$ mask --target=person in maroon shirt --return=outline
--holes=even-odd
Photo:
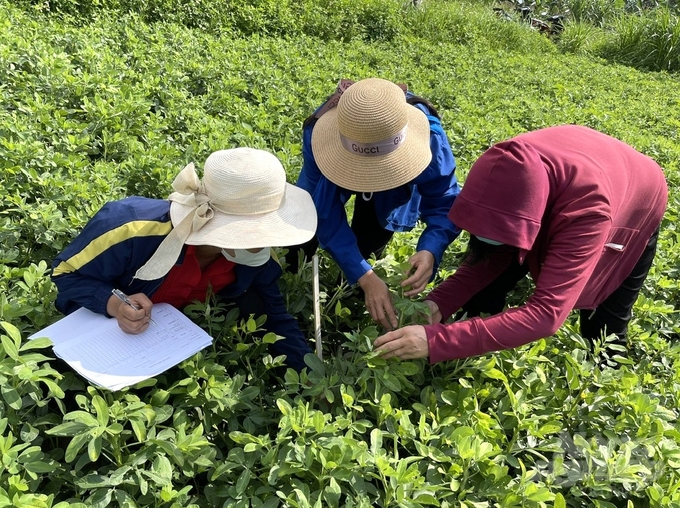
[[[429,357],[430,363],[482,354],[515,347],[555,334],[573,308],[580,309],[581,334],[591,340],[612,332],[625,341],[633,305],[653,260],[659,227],[667,202],[667,186],[662,170],[656,162],[622,142],[604,134],[582,126],[562,125],[526,133],[494,145],[475,162],[449,214],[449,219],[471,234],[468,255],[455,273],[430,293],[426,301],[432,312],[431,325],[408,326],[379,337],[374,344],[387,358],[393,356],[404,359]],[[534,294],[522,305],[504,310],[506,295],[527,272],[535,282]],[[451,323],[443,323],[460,308],[471,318]]]

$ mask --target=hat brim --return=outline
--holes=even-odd
[[[231,215],[215,210],[215,216],[199,230],[191,233],[184,243],[190,245],[207,245],[230,249],[241,249],[290,246],[304,243],[310,240],[316,232],[317,222],[316,209],[309,193],[293,185],[286,183],[286,190],[280,208],[275,211],[256,215]],[[176,202],[171,202],[170,212],[173,225],[179,224],[195,208]]]
[[[331,109],[318,119],[313,129],[311,142],[313,155],[322,174],[332,182],[341,187],[356,192],[377,192],[392,189],[409,182],[419,175],[431,163],[430,134],[429,122],[426,115],[414,106],[409,105],[408,116],[408,128],[405,141],[398,149],[388,154],[379,156],[363,156],[352,153],[345,149],[341,142],[338,125],[338,108]]]

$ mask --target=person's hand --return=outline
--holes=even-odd
[[[428,318],[428,324],[440,323],[442,319],[442,315],[437,304],[433,301],[429,300],[424,301],[428,307],[430,311]]]
[[[412,325],[389,332],[377,338],[374,345],[383,358],[397,357],[402,360],[425,358],[429,356],[429,347],[427,338],[424,327],[420,325]]]
[[[136,310],[122,301],[112,294],[107,303],[107,313],[116,319],[121,330],[127,333],[134,334],[138,334],[146,330],[149,326],[153,304],[149,298],[143,292],[129,296],[129,298],[139,310]]]
[[[432,276],[434,268],[434,257],[432,253],[426,250],[422,250],[413,255],[409,260],[412,268],[409,272],[410,276],[401,283],[401,287],[412,286],[409,291],[404,292],[404,296],[413,296],[418,294],[424,290]]]
[[[370,270],[357,281],[364,292],[366,306],[369,313],[373,320],[379,323],[384,327],[389,330],[396,328],[398,324],[396,313],[394,309],[389,291],[386,284],[371,270]]]

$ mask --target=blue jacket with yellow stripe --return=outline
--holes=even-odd
[[[145,293],[150,299],[163,283],[164,278],[150,281],[134,279],[135,273],[153,254],[172,229],[169,201],[139,197],[130,197],[125,199],[108,203],[99,210],[72,243],[54,260],[52,268],[52,278],[58,289],[56,308],[66,315],[83,306],[96,313],[107,315],[106,306],[114,287],[128,294]],[[278,263],[272,259],[260,267],[235,265],[236,280],[218,293],[219,297],[227,299],[242,297],[246,292],[254,292],[260,297],[262,313],[267,316],[265,329],[286,338],[271,345],[270,350],[273,355],[287,355],[287,365],[299,371],[305,367],[303,357],[311,350],[296,321],[287,311],[278,286],[278,280],[282,272]],[[182,264],[185,249],[176,263]]]

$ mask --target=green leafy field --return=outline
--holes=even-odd
[[[380,18],[362,1],[366,17],[355,21],[356,34],[343,42],[337,35],[339,18],[302,10],[297,23],[324,28],[329,35],[239,33],[162,22],[148,24],[137,14],[104,14],[74,24],[0,1],[0,352],[0,506],[307,507],[463,507],[619,506],[680,507],[680,306],[678,213],[680,209],[680,80],[676,74],[642,72],[593,58],[564,54],[542,34],[495,17],[489,5],[434,1],[419,8],[390,11],[389,25],[367,24]],[[173,176],[188,162],[202,163],[213,150],[245,145],[268,149],[280,158],[293,183],[301,164],[301,123],[343,77],[357,79],[375,76],[405,83],[438,106],[463,178],[472,163],[490,144],[531,129],[563,123],[584,124],[618,137],[657,160],[665,169],[671,191],[656,260],[634,312],[627,359],[592,355],[572,317],[554,336],[515,350],[432,366],[422,362],[386,362],[372,354],[371,341],[380,334],[348,287],[336,288],[337,268],[322,255],[324,362],[311,357],[309,373],[281,372],[282,359],[266,355],[266,342],[251,337],[263,318],[237,323],[231,311],[213,301],[186,311],[216,339],[214,345],[153,380],[114,394],[91,387],[56,360],[46,341],[26,342],[27,336],[59,318],[47,267],[102,203],[128,195],[167,196]],[[286,275],[282,283],[290,304],[312,340],[310,267],[297,276]],[[379,269],[394,281],[415,245],[417,233],[397,235]],[[467,240],[463,237],[448,248],[440,278],[454,271]],[[394,294],[402,316],[416,318],[418,305]],[[262,2],[249,19],[256,20],[271,4]],[[352,11],[339,1],[338,16]]]

